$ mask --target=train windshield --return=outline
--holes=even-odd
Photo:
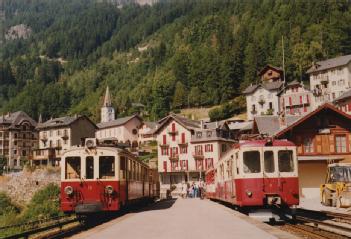
[[[65,178],[68,179],[79,179],[81,176],[81,158],[79,157],[67,157],[65,160],[65,168],[66,173]]]
[[[273,173],[274,171],[274,156],[273,151],[265,151],[264,154],[264,169],[266,173]]]
[[[278,153],[278,163],[279,171],[282,172],[292,172],[294,171],[294,167],[293,152],[292,150],[280,150]]]
[[[258,151],[247,151],[243,153],[243,159],[244,169],[244,173],[257,173],[261,172],[260,156],[260,152]]]
[[[100,156],[99,159],[99,178],[102,179],[110,179],[115,177],[115,157],[111,156]]]
[[[337,166],[335,167],[331,167],[330,170],[330,178],[332,182],[351,182],[351,167],[347,167]]]

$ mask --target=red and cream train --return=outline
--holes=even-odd
[[[76,213],[82,215],[105,212],[114,212],[119,210],[123,207],[139,201],[152,199],[158,196],[159,192],[158,172],[149,168],[146,164],[139,160],[132,154],[126,150],[110,145],[96,145],[96,139],[87,139],[84,147],[76,147],[64,152],[61,162],[61,210],[66,213]]]
[[[273,212],[278,211],[278,213],[285,212],[291,213],[292,209],[299,203],[298,166],[296,152],[296,146],[291,142],[284,140],[258,140],[242,141],[234,145],[234,148],[227,153],[214,167],[206,172],[206,196],[211,199],[222,201],[238,207],[242,209],[245,209],[255,216],[254,212],[261,211],[257,215],[262,216],[264,220],[272,218],[278,219]],[[270,213],[261,213],[264,210]]]

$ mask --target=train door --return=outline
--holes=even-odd
[[[273,149],[272,147],[263,147],[263,168],[262,172],[263,176],[263,186],[262,190],[264,194],[276,194],[278,191],[278,186],[279,176],[277,172],[276,161],[276,153]]]
[[[127,199],[128,191],[127,179],[128,177],[128,158],[124,156],[120,156],[120,179],[119,177],[120,185],[120,202],[121,204],[125,204],[128,198]]]

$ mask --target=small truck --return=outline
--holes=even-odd
[[[343,207],[351,207],[351,163],[333,163],[328,165],[327,169],[327,173],[325,183],[320,186],[320,193],[321,203],[326,206],[331,206],[340,208]]]

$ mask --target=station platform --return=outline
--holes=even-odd
[[[145,239],[170,239],[175,238],[180,239],[208,238],[206,239],[229,239],[238,238],[261,239],[272,239],[277,238],[292,239],[296,239],[297,237],[279,229],[253,219],[234,210],[209,200],[191,199],[180,199],[165,200],[134,212],[129,213],[125,215],[77,235],[71,238],[78,239],[82,238],[89,239],[103,238],[106,239],[118,238],[131,239],[136,239],[140,238]]]

